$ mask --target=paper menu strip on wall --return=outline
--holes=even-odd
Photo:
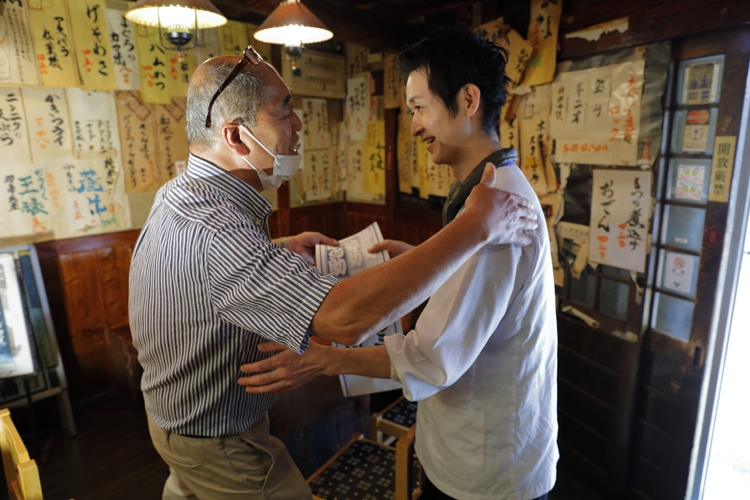
[[[81,88],[85,90],[106,91],[115,90],[116,86],[108,31],[105,14],[106,2],[93,0],[78,0],[68,2],[70,18],[77,21],[71,23],[77,66],[81,81]]]
[[[37,86],[41,84],[41,80],[34,51],[27,7],[25,2],[2,2],[3,9],[0,18],[0,25],[5,33],[0,38],[0,84],[7,85]]]
[[[61,88],[54,88],[50,87],[36,88],[28,87],[21,89],[28,122],[29,141],[32,154],[32,159],[35,163],[39,159],[69,155],[73,153],[72,134],[72,128],[65,90]]]
[[[107,25],[110,33],[111,51],[116,90],[140,90],[140,71],[138,61],[138,54],[136,46],[133,24],[124,17],[125,10],[106,8],[105,13]]]
[[[31,32],[36,53],[36,58],[43,86],[50,87],[73,87],[81,85],[76,60],[72,29],[66,3],[64,0],[47,0],[43,2],[29,2],[29,16],[31,24],[34,28]]]

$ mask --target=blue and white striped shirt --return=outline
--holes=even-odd
[[[129,315],[134,345],[144,372],[141,384],[147,409],[157,426],[180,434],[211,437],[238,434],[258,420],[275,401],[275,395],[249,395],[237,382],[240,365],[269,357],[256,348],[261,341],[273,340],[301,353],[305,351],[309,340],[308,328],[320,304],[337,281],[311,267],[300,257],[272,243],[268,235],[267,221],[272,212],[270,203],[246,183],[206,160],[190,155],[187,172],[161,187],[136,244],[131,264],[129,288]]]

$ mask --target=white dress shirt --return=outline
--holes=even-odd
[[[386,337],[385,343],[393,368],[402,383],[405,397],[418,402],[416,444],[417,454],[431,482],[447,494],[460,500],[471,499],[529,500],[548,493],[555,484],[557,459],[557,334],[553,275],[548,234],[540,204],[534,202],[540,223],[532,244],[526,246],[496,245],[485,247],[470,258],[430,299],[413,330],[406,334]],[[538,198],[518,167],[511,165],[497,169],[496,186],[531,200]]]

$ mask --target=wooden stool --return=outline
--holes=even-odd
[[[361,433],[355,433],[347,444],[307,480],[311,488],[314,500],[413,500],[418,498],[421,493],[420,480],[421,470],[413,451],[414,433],[413,428],[410,433],[400,439],[395,448],[389,447],[365,438]]]
[[[372,414],[370,422],[370,439],[382,443],[384,440],[383,435],[387,435],[399,438],[406,436],[416,422],[417,403],[407,400],[402,396],[380,412]]]

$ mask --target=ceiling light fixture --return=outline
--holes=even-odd
[[[226,23],[228,19],[208,0],[139,0],[125,13],[125,17],[133,23],[159,28],[159,36],[162,47],[168,50],[177,50],[181,59],[184,51],[195,47],[198,41],[198,30],[217,27]],[[165,45],[164,40],[172,46]]]
[[[259,27],[253,37],[260,41],[268,43],[284,45],[283,50],[291,61],[292,69],[295,75],[299,75],[299,71],[296,66],[296,61],[301,56],[305,44],[321,42],[333,38],[333,33],[313,13],[298,0],[284,0],[280,4]]]

